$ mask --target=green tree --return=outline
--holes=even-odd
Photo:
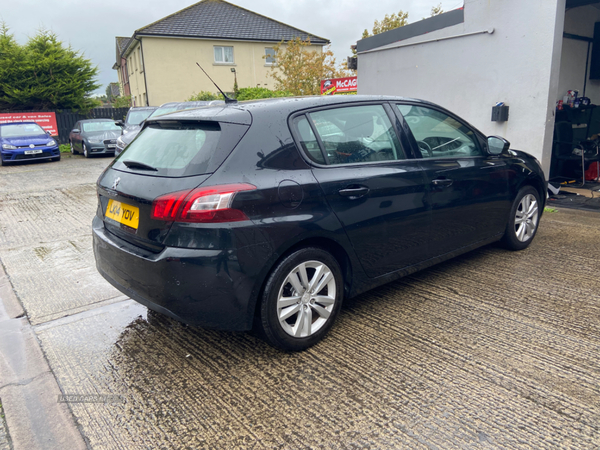
[[[249,100],[269,98],[284,97],[288,97],[294,95],[290,92],[286,91],[277,91],[271,90],[267,88],[261,87],[250,87],[246,88],[240,88],[236,97],[236,99],[240,101]]]
[[[200,91],[200,92],[189,97],[186,101],[211,101],[220,99],[221,95],[217,95],[212,93],[208,91]]]
[[[408,12],[404,12],[401,10],[396,14],[394,13],[390,15],[386,14],[384,18],[381,21],[375,20],[372,30],[372,34],[369,34],[367,30],[365,29],[362,37],[365,38],[370,36],[375,35],[400,27],[404,26],[408,24]]]
[[[121,96],[114,98],[112,104],[114,108],[119,108],[130,107],[131,105],[131,97],[130,95],[128,96]]]
[[[430,16],[432,17],[444,13],[441,3],[437,5],[439,6],[432,7]]]
[[[120,90],[119,83],[113,82],[112,82],[107,85],[105,92],[107,98],[109,102],[113,102],[115,98],[116,98],[120,95],[116,94],[118,95],[113,94],[114,91],[119,92]]]
[[[0,28],[0,110],[73,109],[85,111],[99,103],[90,98],[91,93],[100,87],[96,80],[98,69],[87,59],[70,47],[65,47],[55,34],[42,29],[23,46],[18,45],[3,22]]]
[[[294,95],[320,95],[321,80],[349,75],[343,68],[338,68],[332,52],[328,47],[321,52],[310,49],[310,39],[304,41],[298,38],[286,42],[282,41],[274,47],[276,64],[272,66],[269,75],[276,80],[276,90],[286,91]]]

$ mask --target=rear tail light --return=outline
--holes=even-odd
[[[248,220],[246,214],[240,210],[230,208],[237,192],[255,190],[256,186],[244,183],[218,186],[197,188],[190,191],[181,191],[172,193],[156,198],[153,203],[152,218],[156,220],[202,223],[218,223]]]

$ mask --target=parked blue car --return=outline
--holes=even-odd
[[[18,123],[10,123],[0,124],[0,163],[3,165],[14,162],[33,160],[44,160],[59,161],[61,157],[58,144],[41,126],[34,122],[20,122]]]

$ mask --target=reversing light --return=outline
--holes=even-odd
[[[217,186],[196,188],[190,191],[180,191],[160,196],[154,200],[152,210],[152,218],[156,220],[199,223],[214,223],[235,222],[249,219],[243,211],[231,208],[235,196],[238,192],[255,190],[256,186],[244,183]]]

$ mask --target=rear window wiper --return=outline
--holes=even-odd
[[[156,168],[141,162],[128,160],[123,161],[123,162],[128,168],[135,169],[143,170],[158,171],[158,169]]]

